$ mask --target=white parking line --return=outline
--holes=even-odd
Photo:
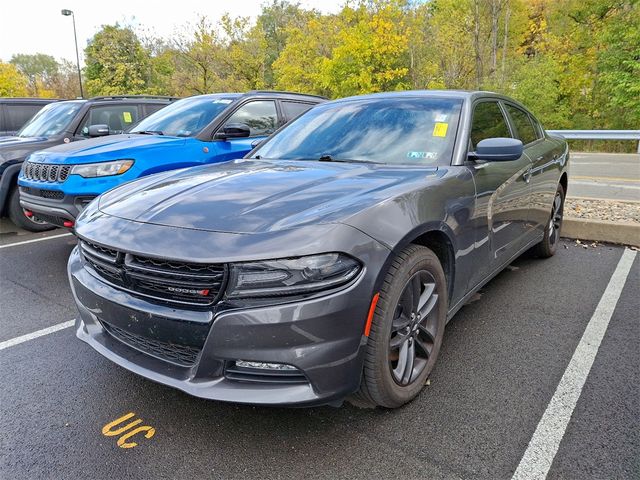
[[[52,239],[64,237],[72,235],[72,233],[65,233],[63,234],[55,235],[44,237],[28,240],[13,243],[2,245],[0,245],[0,249],[21,245],[38,242]]]
[[[578,345],[539,423],[511,480],[543,480],[547,476],[595,358],[637,253],[626,248]]]
[[[0,351],[5,349],[43,336],[68,328],[73,326],[76,320],[71,320],[69,321],[60,323],[34,332],[1,342],[0,343]]]

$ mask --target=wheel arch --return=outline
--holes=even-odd
[[[4,216],[8,214],[8,200],[13,188],[17,188],[17,180],[22,164],[21,160],[20,163],[10,165],[5,169],[0,178],[0,216]]]
[[[443,230],[430,230],[413,239],[411,243],[429,248],[438,258],[444,271],[447,284],[448,297],[451,299],[453,296],[453,289],[455,278],[455,257],[453,243],[450,237]]]
[[[564,172],[563,172],[560,178],[559,182],[562,186],[564,191],[565,197],[566,197],[568,185],[568,175],[566,171]]]
[[[455,248],[454,235],[450,228],[445,222],[440,223],[428,224],[416,228],[410,232],[393,247],[383,267],[380,272],[376,285],[376,292],[380,288],[388,270],[389,266],[393,259],[398,253],[411,244],[423,246],[431,249],[438,258],[443,268],[447,284],[447,289],[449,300],[453,299],[454,291],[456,270],[455,265]]]

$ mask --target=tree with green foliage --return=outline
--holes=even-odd
[[[53,96],[53,92],[50,88],[50,84],[58,72],[60,66],[53,56],[40,53],[35,54],[17,54],[12,56],[10,63],[16,66],[19,71],[28,78],[29,84],[29,92],[32,96],[39,97]]]
[[[174,59],[175,63],[175,74],[171,80],[176,94],[184,95],[210,93],[216,91],[227,91],[233,87],[224,81],[224,75],[221,58],[223,54],[223,45],[219,31],[205,17],[201,17],[193,27],[193,33],[189,35],[185,33],[174,40],[175,49],[177,53]]]
[[[349,0],[337,13],[323,14],[287,0],[269,0],[255,18],[225,16],[215,23],[202,16],[196,24],[185,27],[181,35],[167,41],[118,25],[106,26],[94,36],[86,50],[85,76],[90,94],[127,94],[146,93],[180,95],[265,88],[274,88],[320,94],[332,97],[404,89],[444,88],[483,89],[506,93],[524,102],[549,128],[637,128],[640,109],[640,0],[414,0]],[[3,66],[4,84],[13,84],[12,91],[21,91],[28,79],[27,93],[41,95],[48,90],[59,96],[72,96],[77,86],[70,63],[57,64],[50,56],[38,55],[16,55],[12,61],[20,71]]]
[[[150,54],[143,46],[136,34],[130,27],[122,27],[117,24],[104,26],[90,41],[85,50],[85,66],[86,88],[90,95],[142,94],[147,92],[149,80],[149,72]]]
[[[327,82],[324,74],[326,64],[329,60],[337,39],[337,28],[334,16],[323,16],[317,15],[309,20],[300,28],[291,28],[289,32],[288,41],[281,53],[272,66],[276,88],[286,90],[313,93],[328,96],[332,94]]]
[[[402,2],[390,1],[378,1],[374,3],[362,3],[355,8],[345,6],[340,15],[341,22],[337,32],[336,45],[333,49],[330,58],[324,64],[324,82],[335,97],[374,92],[401,90],[411,88],[408,75],[408,43],[409,35]]]
[[[272,88],[275,84],[273,65],[288,43],[290,33],[303,28],[309,20],[318,16],[319,12],[315,10],[307,10],[302,8],[299,3],[294,3],[284,0],[273,0],[272,3],[263,5],[262,9],[256,20],[255,28],[259,30],[264,41],[264,84]]]

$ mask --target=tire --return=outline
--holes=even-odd
[[[441,345],[446,321],[447,303],[447,286],[444,271],[436,255],[426,247],[411,245],[398,254],[393,261],[385,278],[374,313],[367,345],[360,389],[349,401],[357,407],[376,407],[397,408],[413,400],[422,389],[436,361]],[[414,357],[410,370],[408,367],[412,350]],[[419,290],[421,295],[414,294]]]
[[[25,230],[33,232],[41,232],[51,230],[57,227],[39,220],[36,216],[32,217],[27,217],[24,212],[24,209],[20,206],[19,199],[19,191],[17,187],[14,187],[10,194],[8,210],[9,217],[15,225]]]
[[[534,254],[539,257],[546,258],[553,256],[556,252],[559,241],[562,224],[565,195],[564,189],[562,185],[558,184],[551,210],[550,218],[545,228],[543,240],[534,246]]]

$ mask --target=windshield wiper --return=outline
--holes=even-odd
[[[329,154],[322,154],[318,159],[318,161],[334,162],[347,163],[363,163],[374,164],[378,162],[376,162],[364,160],[348,159],[337,159],[333,157]]]
[[[153,135],[164,135],[164,133],[162,131],[158,130],[143,130],[141,131],[134,131],[130,133],[134,134]]]

